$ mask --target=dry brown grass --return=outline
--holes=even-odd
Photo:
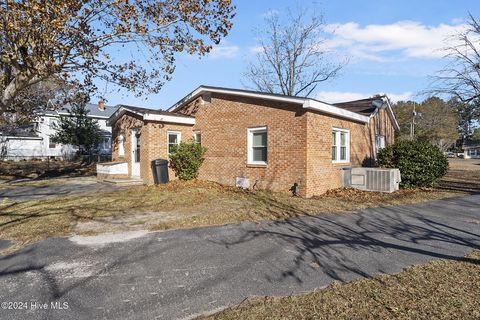
[[[304,295],[275,298],[271,297],[250,299],[239,306],[228,309],[218,314],[201,319],[216,319],[220,320],[239,319],[480,319],[480,251],[476,251],[463,261],[451,261],[441,260],[407,268],[402,272],[396,275],[383,275],[375,278],[356,281],[346,284],[335,283],[325,289]]]
[[[136,187],[110,193],[84,195],[60,199],[38,200],[15,203],[5,201],[0,204],[0,238],[16,240],[23,244],[54,236],[71,234],[74,227],[78,222],[101,221],[107,217],[113,220],[128,216],[142,215],[141,220],[147,220],[149,214],[166,213],[171,218],[156,224],[150,224],[146,227],[153,230],[204,226],[271,219],[285,219],[310,214],[320,214],[324,212],[343,212],[365,208],[413,203],[461,195],[462,193],[430,189],[410,190],[402,190],[392,194],[364,192],[352,189],[340,189],[331,191],[322,196],[309,199],[294,197],[287,194],[258,190],[250,191],[221,186],[214,183],[196,181],[186,182],[174,181],[167,185],[148,187]],[[138,228],[139,223],[133,225]]]
[[[475,171],[480,172],[480,159],[471,159],[453,158],[449,158],[449,165],[451,170]]]
[[[52,161],[31,160],[27,161],[0,161],[0,180],[11,180],[27,178],[47,177],[70,176],[74,176],[91,175],[95,173],[95,165],[87,165],[80,162],[58,161]]]
[[[450,167],[448,173],[441,179],[440,183],[440,187],[449,189],[454,190],[460,190],[474,192],[480,192],[480,159],[466,159],[451,158],[449,161],[449,165]]]

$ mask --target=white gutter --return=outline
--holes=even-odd
[[[108,117],[107,124],[111,127],[115,121],[121,116],[125,113],[128,112],[135,114],[142,118],[143,120],[152,121],[158,121],[170,123],[184,124],[195,125],[195,118],[186,117],[170,115],[166,115],[150,113],[143,113],[132,110],[127,107],[120,107],[109,119]]]
[[[43,140],[43,138],[41,137],[36,137],[20,136],[5,136],[3,137],[9,140]]]
[[[264,99],[290,103],[303,104],[306,98],[286,97],[272,95],[264,93],[244,92],[246,91],[213,88],[205,87],[201,86],[198,88],[168,109],[166,111],[171,111],[200,95],[204,93],[233,94],[233,95],[238,96],[252,98]]]
[[[361,115],[357,113],[346,110],[329,104],[314,100],[310,99],[306,99],[303,105],[303,108],[318,111],[332,115],[352,120],[359,121],[364,123],[368,123],[371,117]]]
[[[391,116],[391,119],[393,119],[394,124],[398,132],[399,130],[400,132],[400,127],[397,121],[392,108],[389,102],[389,100],[390,99],[386,98],[387,108],[388,109]]]
[[[289,103],[300,104],[306,109],[314,110],[352,120],[368,123],[371,117],[361,115],[357,113],[340,108],[330,104],[307,98],[291,97],[279,96],[271,94],[249,92],[241,91],[242,90],[212,88],[201,86],[168,109],[166,111],[173,111],[184,104],[204,93],[209,93],[228,94],[243,97],[262,99]]]
[[[143,117],[143,114],[139,113],[129,109],[122,106],[123,107],[118,108],[107,120],[107,125],[112,126],[114,121],[128,111],[141,117]]]
[[[143,117],[144,120],[157,121],[165,122],[170,123],[185,124],[194,125],[195,123],[195,118],[177,116],[165,115],[157,114],[153,114],[145,113]]]

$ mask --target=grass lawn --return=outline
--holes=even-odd
[[[341,189],[333,190],[321,196],[308,199],[292,197],[288,194],[257,190],[247,191],[200,181],[188,182],[173,181],[169,185],[148,187],[135,187],[113,193],[100,193],[49,200],[37,200],[15,203],[6,199],[0,200],[0,239],[9,239],[18,241],[18,246],[53,236],[69,235],[74,233],[87,235],[92,234],[143,229],[158,230],[204,226],[271,219],[286,219],[303,215],[331,212],[344,212],[372,207],[408,204],[466,194],[451,190],[433,189],[403,190],[390,194],[364,192],[352,189]],[[450,159],[450,170],[444,180],[470,184],[475,183],[480,184],[480,160]],[[27,182],[37,184],[62,183],[62,179]],[[20,167],[28,163],[2,163],[1,167],[6,173],[5,164]],[[1,186],[11,188],[16,186],[10,184]],[[61,170],[62,163],[58,161],[59,169]]]
[[[80,233],[86,234],[113,231],[123,231],[141,228],[152,230],[217,225],[247,221],[255,221],[269,219],[283,219],[310,214],[319,214],[323,212],[342,212],[372,207],[406,204],[460,195],[464,193],[433,189],[403,190],[392,194],[364,192],[352,189],[343,189],[333,190],[322,196],[309,199],[293,197],[287,194],[259,190],[249,191],[221,186],[217,184],[197,181],[187,182],[174,181],[167,185],[147,187],[141,186],[110,193],[98,193],[59,199],[26,201],[17,203],[6,200],[0,203],[0,238],[17,240],[20,245],[53,236],[68,235],[75,232],[78,225],[89,226],[93,224],[94,228],[80,228]],[[104,229],[98,228],[98,224],[106,225]]]
[[[440,186],[445,187],[452,189],[468,191],[480,192],[480,159],[471,159],[449,158],[449,170],[446,176],[441,179]]]
[[[360,280],[345,284],[335,283],[327,288],[303,295],[284,297],[263,297],[251,298],[240,305],[211,316],[202,319],[218,320],[239,319],[480,319],[480,251],[476,251],[462,261],[452,261],[440,260],[421,265],[410,267],[396,275],[384,275],[370,279]]]

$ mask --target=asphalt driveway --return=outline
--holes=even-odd
[[[251,295],[286,295],[308,291],[326,286],[334,280],[347,281],[380,273],[395,273],[410,265],[422,263],[434,259],[463,259],[464,255],[480,247],[480,194],[465,197],[407,206],[371,209],[352,214],[331,214],[307,217],[281,222],[246,223],[216,227],[149,233],[140,232],[113,236],[53,238],[29,246],[8,256],[0,258],[0,302],[22,302],[23,310],[0,310],[0,319],[182,319],[237,303]],[[480,263],[476,260],[466,260],[472,263]]]

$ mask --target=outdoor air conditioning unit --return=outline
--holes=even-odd
[[[401,177],[399,169],[370,168],[356,167],[354,168],[345,168],[343,171],[343,185],[346,187],[351,187],[366,191],[385,192],[391,193],[399,189],[399,185],[401,181]]]

